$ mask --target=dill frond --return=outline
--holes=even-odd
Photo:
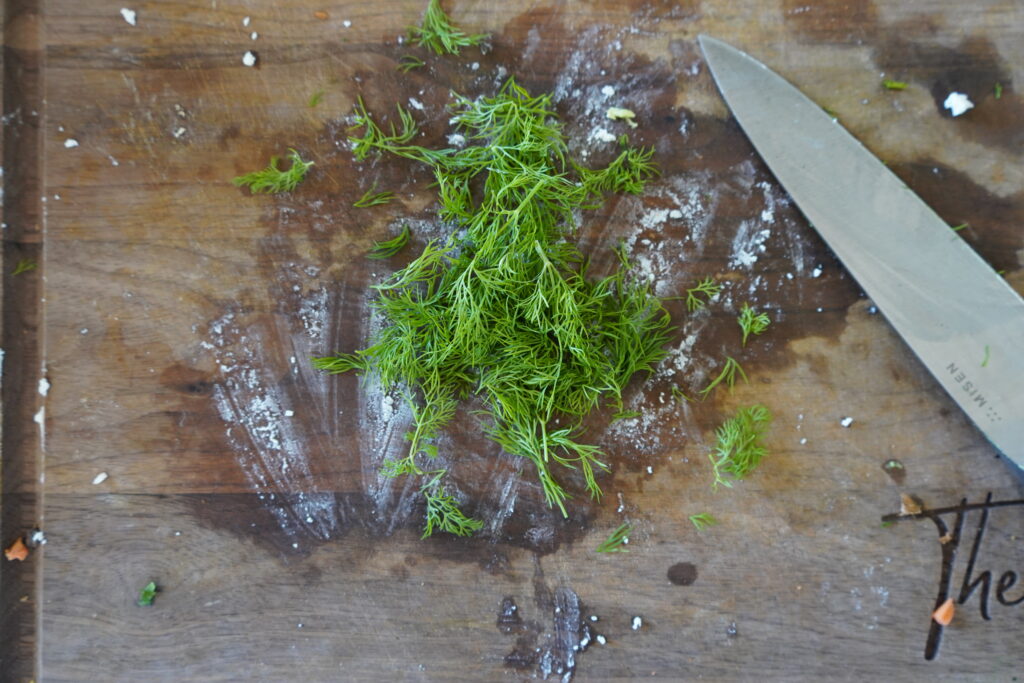
[[[13,276],[36,269],[38,266],[36,260],[26,258],[19,260],[11,274]]]
[[[399,63],[395,68],[403,73],[407,73],[411,70],[425,66],[425,62],[422,60],[412,55],[403,55],[400,59]]]
[[[401,233],[390,240],[375,242],[373,248],[367,255],[368,258],[375,259],[384,259],[392,257],[404,248],[410,240],[411,234],[408,224],[404,224]]]
[[[705,513],[694,514],[689,516],[689,519],[699,533],[708,527],[719,523],[718,520],[710,514],[705,512]]]
[[[713,488],[717,489],[719,483],[730,488],[733,481],[745,478],[759,463],[767,452],[760,440],[771,423],[772,417],[765,405],[756,404],[738,410],[735,416],[723,423],[715,432],[717,442],[714,451],[709,454],[714,474]]]
[[[278,168],[279,157],[273,155],[267,168],[234,178],[233,182],[237,187],[247,186],[252,193],[279,193],[292,191],[305,177],[309,169],[315,162],[304,162],[296,150],[290,149],[287,157],[291,164],[290,168],[283,170]]]
[[[600,553],[623,552],[629,552],[627,548],[622,547],[628,543],[628,536],[633,529],[632,525],[628,523],[623,523],[611,533],[607,539],[597,546],[596,551]]]
[[[439,481],[446,471],[440,470],[428,473],[433,476],[420,490],[426,502],[425,526],[421,538],[426,538],[432,535],[435,530],[447,532],[457,536],[468,536],[483,526],[483,522],[466,516],[459,507],[455,499],[447,493]]]
[[[308,101],[308,107],[313,108],[317,107],[321,102],[325,93],[323,90],[316,90],[310,97]]]
[[[687,309],[691,312],[704,308],[709,301],[720,293],[723,285],[717,284],[713,278],[708,277],[701,280],[695,287],[687,289]],[[701,299],[699,295],[704,295],[705,299]]]
[[[748,381],[747,376],[737,361],[731,357],[727,356],[723,368],[718,376],[707,385],[700,393],[703,399],[708,394],[717,386],[724,381],[730,389],[734,386],[737,372],[746,381]]]
[[[744,303],[737,321],[742,331],[742,347],[746,344],[750,334],[760,335],[767,329],[771,322],[766,313],[756,313],[749,305],[749,303]]]
[[[882,83],[885,88],[890,90],[894,90],[901,91],[906,89],[908,84],[905,82],[888,79],[884,79]]]
[[[362,353],[357,351],[355,354],[349,354],[341,353],[334,356],[322,357],[317,357],[312,359],[313,367],[329,374],[341,374],[349,371],[356,370],[363,372],[370,370],[370,364],[368,359],[364,357]]]
[[[394,197],[394,193],[389,191],[374,193],[376,185],[366,192],[358,200],[353,203],[353,207],[358,208],[365,208],[389,203]]]
[[[468,34],[452,24],[450,19],[441,7],[439,0],[430,0],[420,25],[408,28],[408,37],[414,44],[427,47],[439,55],[446,54],[458,55],[461,48],[478,45],[489,38],[489,34]]]
[[[619,269],[599,280],[587,276],[585,258],[572,241],[580,208],[599,205],[608,192],[641,192],[645,181],[657,173],[650,151],[626,146],[605,169],[584,168],[567,159],[568,147],[549,95],[534,96],[510,79],[495,96],[470,99],[455,95],[452,121],[468,142],[464,148],[432,150],[413,144],[416,124],[400,107],[398,124],[382,130],[359,99],[350,138],[357,159],[381,152],[427,164],[434,174],[440,205],[438,215],[454,227],[448,239],[429,241],[419,255],[385,281],[374,286],[379,296],[373,305],[386,323],[364,350],[325,367],[363,369],[366,360],[386,389],[403,387],[413,418],[407,457],[386,466],[388,475],[426,476],[417,463],[438,454],[434,440],[454,414],[459,401],[473,394],[484,404],[485,433],[505,451],[530,461],[548,504],[566,516],[570,493],[560,476],[568,474],[595,500],[602,495],[597,476],[608,469],[599,447],[580,442],[585,415],[602,404],[621,407],[623,389],[636,372],[650,373],[662,357],[671,327],[669,315],[648,285],[628,274],[628,259],[621,249]]]

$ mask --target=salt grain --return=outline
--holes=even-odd
[[[642,625],[642,618],[639,616],[633,616],[631,624],[631,628],[635,631],[640,629]]]
[[[840,421],[840,425],[845,428],[850,427],[854,421],[853,417],[845,417]]]
[[[251,51],[246,51],[242,59],[242,63],[248,67],[254,67],[257,61],[257,57],[255,53]]]
[[[965,113],[974,107],[974,103],[972,103],[966,94],[958,92],[951,92],[943,103],[943,107],[950,110],[951,116],[956,117]]]
[[[250,23],[250,19],[251,20],[249,16],[245,16],[242,21],[243,28],[244,27],[248,27]]]
[[[108,474],[105,472],[101,472],[94,477],[92,481],[92,485],[98,485],[104,482],[108,478]]]
[[[290,417],[294,416],[294,411],[289,409],[290,410],[285,410],[283,414],[284,414],[285,417]]]
[[[605,97],[610,97],[614,95],[616,91],[614,87],[610,85],[606,85],[602,87],[601,92]]]
[[[350,20],[344,20],[342,23],[342,25],[346,28],[351,27],[352,23]]]
[[[137,13],[133,10],[125,8],[120,9],[120,13],[123,18],[126,22],[132,26],[136,26],[137,18]]]
[[[64,141],[64,148],[74,148],[80,146],[77,140],[73,138],[69,138]]]
[[[606,638],[602,635],[597,635],[595,639],[600,644],[604,646],[607,642]]]

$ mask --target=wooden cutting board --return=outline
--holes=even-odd
[[[4,680],[561,680],[688,679],[1014,679],[1021,669],[1023,494],[1013,465],[999,457],[923,369],[788,200],[725,110],[695,44],[702,31],[748,50],[828,109],[960,232],[1019,291],[1024,290],[1024,99],[1024,8],[1015,2],[611,2],[444,2],[457,24],[493,34],[490,50],[439,59],[398,40],[426,3],[277,0],[118,3],[6,0],[3,55],[3,545],[39,527],[48,539],[23,562],[1,563],[0,671]],[[347,117],[359,95],[379,114],[403,102],[422,125],[425,146],[446,144],[449,92],[492,94],[510,74],[535,93],[552,92],[576,158],[600,165],[614,149],[602,139],[625,132],[654,149],[663,174],[639,197],[616,197],[583,217],[580,244],[599,267],[622,238],[660,296],[678,296],[706,275],[728,283],[722,297],[700,314],[669,301],[677,329],[662,367],[631,385],[626,404],[642,416],[591,431],[613,465],[602,502],[587,501],[576,481],[569,520],[549,511],[529,470],[480,436],[479,418],[462,413],[439,443],[460,499],[487,524],[473,539],[419,538],[422,514],[413,482],[381,480],[379,462],[400,450],[409,415],[374,383],[318,375],[307,358],[364,346],[372,327],[370,287],[411,257],[368,262],[366,248],[409,221],[416,249],[443,232],[427,170],[391,158],[355,163],[345,141]],[[735,489],[712,491],[707,456],[715,428],[741,404],[765,403],[775,415],[764,464]],[[317,162],[305,183],[287,196],[250,196],[229,181],[290,148]],[[673,385],[693,396],[728,356],[739,359],[750,380],[701,402],[674,402]],[[771,329],[742,349],[734,317],[744,301],[770,313]],[[597,555],[595,546],[624,520],[635,525],[626,554]],[[388,206],[354,210],[351,202],[375,185],[398,195]],[[900,511],[902,492],[919,498],[926,513],[885,526],[882,517]],[[948,594],[959,606],[948,629],[933,626],[929,614]],[[950,91],[966,92],[976,107],[955,119],[941,105]],[[636,132],[603,118],[608,105],[637,111]],[[394,68],[404,54],[421,55],[428,65],[404,76]],[[160,587],[153,607],[136,607],[139,589],[151,580]],[[703,511],[720,522],[699,534],[687,518]],[[883,89],[883,77],[908,82],[900,92]],[[39,268],[10,275],[26,257]]]

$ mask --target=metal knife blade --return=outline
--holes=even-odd
[[[946,391],[999,450],[1024,469],[1024,301],[944,221],[883,164],[820,107],[756,59],[716,39],[700,35],[699,42],[714,79],[732,113],[782,186],[876,305]]]

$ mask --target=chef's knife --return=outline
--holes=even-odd
[[[876,305],[947,392],[999,450],[1024,469],[1024,301],[945,222],[834,119],[785,80],[748,55],[716,39],[700,35],[699,42],[714,79],[732,113],[782,186]]]

